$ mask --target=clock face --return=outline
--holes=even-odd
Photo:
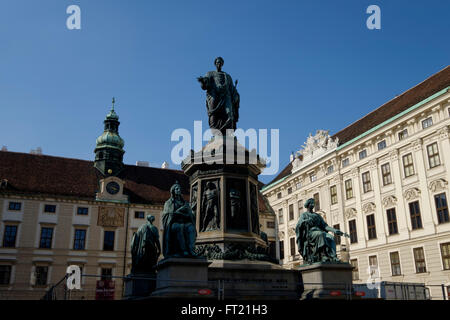
[[[107,184],[106,187],[107,192],[113,195],[118,193],[120,189],[120,185],[116,182],[112,181]]]

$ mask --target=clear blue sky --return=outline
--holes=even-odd
[[[226,1],[50,0],[1,0],[0,5],[0,145],[6,145],[10,151],[27,152],[41,145],[45,154],[92,160],[96,137],[102,133],[102,122],[109,108],[112,95],[117,98],[116,109],[121,121],[120,132],[125,141],[125,162],[133,164],[138,160],[146,160],[157,167],[169,159],[173,144],[170,140],[171,132],[177,128],[192,129],[194,120],[207,121],[203,92],[195,78],[214,68],[213,59],[219,55],[225,58],[224,70],[240,81],[238,87],[241,97],[240,128],[280,128],[280,171],[288,162],[291,151],[298,150],[310,131],[327,129],[335,133],[390,99],[448,65],[450,54],[450,1],[421,1],[391,0],[297,1]],[[365,9],[373,3],[381,7],[381,30],[367,30]],[[71,3],[81,7],[81,30],[67,30],[66,25],[66,9]],[[261,181],[268,182],[272,177],[264,176]]]

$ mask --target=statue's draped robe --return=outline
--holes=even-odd
[[[191,255],[194,254],[194,250],[196,234],[195,223],[195,217],[188,202],[184,201],[183,199],[179,200],[172,197],[165,202],[162,218],[164,231],[163,232],[163,253],[164,257],[187,255],[186,253]]]
[[[328,226],[322,217],[318,213],[306,212],[302,213],[296,226],[296,234],[298,249],[304,260],[309,263],[324,261],[324,258],[329,261],[335,260],[336,256],[336,247],[333,236],[327,232],[326,228]]]
[[[160,251],[159,235],[158,230],[156,227],[149,223],[144,223],[146,224],[141,225],[137,231],[133,236],[131,245],[132,261],[133,272],[150,272],[152,267],[156,264]]]
[[[205,85],[206,93],[206,105],[208,113],[210,127],[221,131],[223,135],[226,129],[236,129],[236,124],[239,117],[239,110],[240,97],[232,80],[231,76],[224,72],[210,71],[205,76],[206,81]]]

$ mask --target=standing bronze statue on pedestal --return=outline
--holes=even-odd
[[[239,117],[239,112],[240,96],[236,89],[237,81],[234,85],[230,75],[222,71],[222,67],[224,63],[224,59],[221,57],[217,57],[214,62],[217,71],[210,71],[203,77],[199,77],[196,79],[200,82],[202,90],[206,90],[206,104],[209,120],[209,128],[219,130],[224,135],[226,134],[226,130],[229,129],[235,130]]]
[[[156,264],[161,251],[158,229],[153,224],[155,217],[152,215],[148,215],[146,223],[140,226],[136,233],[133,236],[131,244],[132,264],[131,272],[134,274],[139,273],[151,273],[153,268]]]

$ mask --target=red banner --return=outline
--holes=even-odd
[[[97,280],[96,287],[96,300],[114,300],[115,290],[115,281],[113,280]]]

